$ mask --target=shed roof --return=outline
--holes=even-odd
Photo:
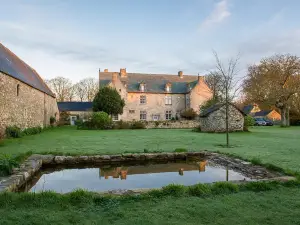
[[[92,109],[93,103],[91,102],[58,102],[58,108],[60,112],[65,111],[90,111]]]
[[[23,61],[6,47],[0,43],[0,72],[2,72],[32,87],[53,97],[55,97],[55,95],[45,83],[36,71]]]
[[[212,113],[216,111],[222,107],[225,106],[225,103],[218,103],[216,104],[215,104],[203,111],[200,115],[201,118],[206,117]],[[235,105],[231,103],[229,104],[234,107],[244,115],[247,115]]]
[[[248,114],[253,110],[254,106],[255,105],[246,105],[248,106],[244,106],[242,111],[246,114]]]

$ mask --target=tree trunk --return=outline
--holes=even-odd
[[[289,111],[289,107],[287,107],[286,110],[286,126],[290,126],[290,118]]]
[[[228,149],[229,147],[229,111],[228,113],[229,109],[228,95],[228,91],[227,84],[226,85],[226,94],[225,98],[226,106],[226,143]]]
[[[286,126],[286,108],[284,107],[280,109],[281,115],[281,126],[284,127]]]

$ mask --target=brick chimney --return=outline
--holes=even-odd
[[[126,68],[120,68],[120,74],[121,78],[127,77],[127,75]]]
[[[104,69],[104,72],[108,72],[108,69]]]
[[[204,82],[204,76],[200,76],[198,73],[198,83],[203,82]]]
[[[183,78],[183,71],[178,71],[178,76],[181,78]]]
[[[116,72],[115,71],[112,75],[112,83],[115,84],[118,79],[118,73]]]

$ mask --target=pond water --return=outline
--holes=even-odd
[[[237,172],[214,164],[207,161],[200,161],[196,162],[170,162],[156,164],[136,165],[120,165],[100,166],[97,168],[69,168],[43,169],[19,191],[37,192],[46,191],[54,191],[60,193],[67,193],[79,188],[99,192],[115,190],[129,190],[145,188],[159,188],[171,184],[193,185],[199,183],[210,183],[218,181],[249,180],[250,179]]]

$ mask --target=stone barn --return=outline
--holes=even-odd
[[[226,132],[226,107],[225,103],[221,103],[223,104],[216,104],[207,109],[200,114],[200,125],[201,131],[208,132]],[[230,132],[239,131],[243,131],[244,123],[244,118],[245,114],[237,107],[233,104],[229,104],[229,130]]]
[[[0,43],[0,137],[4,135],[6,127],[16,125],[22,129],[30,127],[35,127],[39,126],[44,127],[50,124],[50,116],[58,116],[58,109],[55,96],[36,71],[19,58],[7,48]]]

